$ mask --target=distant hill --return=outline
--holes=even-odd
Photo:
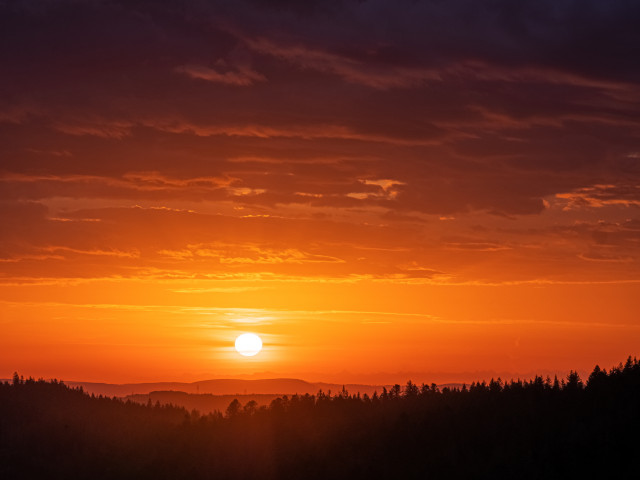
[[[120,397],[138,394],[148,394],[154,391],[177,391],[196,394],[230,395],[239,394],[271,394],[316,393],[317,389],[314,384],[302,380],[282,378],[283,379],[250,380],[228,379],[217,379],[200,381],[188,383],[182,382],[166,382],[118,384],[83,382],[65,382],[68,386],[75,387],[80,386],[88,393],[97,395],[116,396]]]
[[[308,382],[300,379],[290,378],[275,378],[254,380],[238,379],[215,379],[192,382],[159,382],[118,384],[75,381],[65,381],[64,383],[71,387],[82,387],[84,391],[90,394],[112,397],[131,397],[139,395],[148,395],[153,392],[182,392],[190,394],[208,394],[220,396],[257,395],[275,395],[316,394],[320,390],[326,393],[330,391],[334,393],[341,391],[344,387],[348,392],[353,394],[358,393],[371,395],[375,392],[381,393],[383,388],[389,389],[392,385],[343,384],[320,382]],[[438,384],[439,387],[459,388],[463,385],[460,383]],[[0,379],[1,383],[11,379]]]
[[[66,384],[72,387],[82,387],[85,392],[96,395],[124,397],[139,394],[147,394],[160,391],[175,391],[193,394],[234,395],[268,394],[273,395],[296,394],[316,394],[319,390],[337,392],[343,389],[343,385],[327,383],[313,383],[298,379],[284,378],[277,378],[273,379],[248,380],[234,379],[218,379],[199,381],[190,383],[178,382],[137,383],[117,384],[67,381]],[[383,387],[389,388],[389,385],[371,385],[345,384],[344,388],[351,393],[371,394],[375,391],[381,392]]]

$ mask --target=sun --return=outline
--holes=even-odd
[[[235,348],[237,352],[244,356],[254,356],[260,352],[262,348],[263,344],[261,339],[258,335],[251,333],[246,333],[237,337],[235,341]]]

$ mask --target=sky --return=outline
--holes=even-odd
[[[444,382],[588,371],[598,364],[606,369],[640,352],[640,3],[629,0],[437,0],[209,1],[3,0],[0,11],[0,378],[18,371],[26,376],[112,382],[288,377],[337,382]],[[236,336],[249,331],[262,336],[265,349],[254,357],[241,357],[232,348]]]

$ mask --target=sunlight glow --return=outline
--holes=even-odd
[[[237,337],[235,341],[235,348],[237,352],[244,356],[254,356],[260,352],[263,346],[262,341],[260,337],[252,333],[246,333]]]

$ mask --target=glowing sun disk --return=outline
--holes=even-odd
[[[237,337],[235,341],[235,348],[237,352],[244,356],[254,356],[260,352],[263,346],[261,338],[259,336],[252,333],[246,333]]]

